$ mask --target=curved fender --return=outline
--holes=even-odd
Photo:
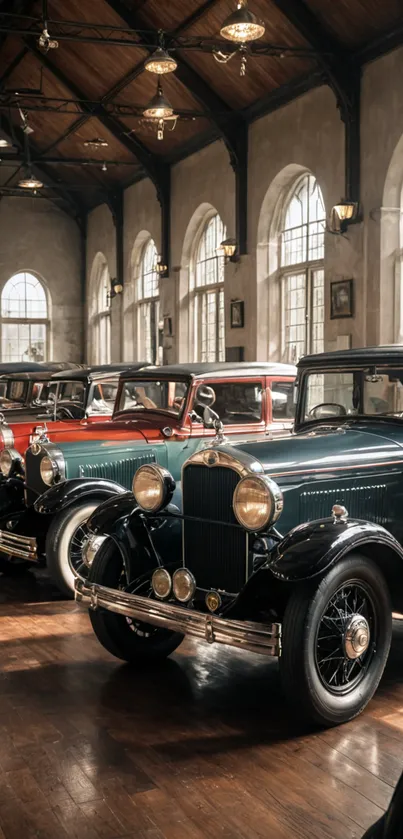
[[[94,478],[77,478],[63,481],[51,487],[36,500],[34,504],[35,509],[38,513],[45,514],[55,514],[71,505],[78,500],[83,499],[88,496],[94,496],[105,499],[122,493],[126,493],[126,489],[119,484],[111,480]]]
[[[0,481],[0,519],[9,516],[18,511],[21,511],[25,509],[24,497],[24,481],[19,478],[10,478]]]
[[[403,564],[403,551],[399,542],[383,527],[374,523],[352,519],[345,522],[324,519],[300,525],[289,532],[271,553],[268,563],[271,572],[276,578],[285,582],[296,582],[306,580],[322,574],[351,551],[372,544],[375,548],[377,544],[382,554],[382,548],[389,548]]]
[[[131,491],[127,491],[113,496],[102,502],[93,513],[88,520],[87,525],[88,530],[95,534],[100,533],[110,535],[115,532],[119,527],[118,523],[120,519],[128,517],[137,509],[136,501]],[[175,489],[172,499],[166,510],[172,515],[181,511],[182,505],[182,500],[180,486],[179,483]],[[163,510],[158,518],[164,518],[164,514],[165,510]],[[156,517],[153,517],[153,524],[156,518]]]

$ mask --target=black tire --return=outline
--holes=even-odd
[[[46,560],[49,571],[54,581],[65,597],[70,598],[74,597],[74,583],[80,563],[81,557],[74,563],[71,554],[71,540],[80,532],[83,539],[85,534],[81,530],[92,513],[103,499],[87,498],[68,507],[55,516],[49,528],[46,539]]]
[[[138,623],[122,615],[101,609],[94,610],[90,609],[89,614],[93,629],[99,641],[106,650],[116,657],[130,663],[144,663],[166,658],[179,646],[183,639],[182,634],[154,627],[148,624]],[[96,555],[88,576],[88,581],[112,588],[117,588],[121,580],[123,571],[123,561],[119,550],[112,539],[107,539],[103,544]]]
[[[291,596],[286,608],[283,622],[282,653],[280,660],[280,669],[283,687],[288,701],[298,715],[307,722],[327,727],[345,723],[360,714],[375,693],[384,670],[390,649],[392,626],[392,611],[388,587],[382,574],[375,563],[359,553],[352,553],[337,564],[318,582],[312,581],[297,586]],[[344,629],[352,618],[340,617],[342,610],[337,611],[338,598],[343,597],[346,605],[359,596],[367,604],[358,610],[359,615],[367,613],[370,641],[367,650],[353,662],[347,654]],[[330,676],[334,669],[337,676]]]

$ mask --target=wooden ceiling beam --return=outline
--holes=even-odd
[[[91,107],[81,101],[80,105],[88,117],[96,117],[115,138],[124,147],[136,158],[155,185],[158,193],[159,185],[160,166],[151,153],[138,138],[127,133],[127,127],[116,117],[110,114],[102,107],[94,113]],[[85,100],[86,94],[68,77],[57,67],[33,44],[26,44],[29,48],[46,69],[67,89],[79,100]]]
[[[393,50],[403,46],[403,25],[401,24],[391,30],[382,34],[362,47],[354,53],[354,57],[361,65],[373,61]]]
[[[6,81],[11,76],[14,71],[20,64],[28,52],[28,48],[24,46],[21,50],[15,57],[8,66],[0,78],[0,90],[3,88]]]
[[[288,20],[310,44],[317,54],[317,60],[324,73],[326,82],[334,92],[341,117],[345,125],[345,199],[359,201],[360,193],[360,110],[361,88],[361,71],[354,59],[354,55],[345,49],[341,43],[330,34],[303,0],[273,0],[276,6]]]

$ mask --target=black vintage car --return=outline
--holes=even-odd
[[[131,662],[169,655],[186,635],[279,657],[283,689],[295,712],[314,724],[337,725],[359,714],[375,692],[387,661],[391,639],[392,611],[403,612],[403,348],[378,347],[315,355],[302,359],[298,366],[295,434],[284,439],[231,445],[225,441],[219,419],[208,407],[204,413],[205,422],[217,424],[216,443],[194,453],[182,466],[181,485],[176,485],[169,471],[153,463],[142,466],[133,478],[133,490],[103,503],[87,522],[90,534],[82,554],[89,573],[88,580],[76,580],[76,599],[89,605],[93,628],[100,641],[112,654]]]
[[[27,421],[48,409],[51,404],[51,381],[55,373],[72,369],[81,369],[83,365],[71,363],[51,362],[47,364],[32,363],[28,370],[24,364],[5,365],[6,370],[0,366],[0,410],[7,418],[7,422],[20,422]]]

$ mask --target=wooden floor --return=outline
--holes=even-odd
[[[29,574],[19,579],[0,578],[0,839],[115,839],[129,836],[138,839],[255,839],[347,839],[358,838],[384,811],[403,766],[403,627],[396,625],[391,662],[378,694],[362,717],[340,729],[314,733],[301,730],[285,709],[279,686],[277,661],[187,641],[173,657],[154,669],[135,672],[105,653],[91,632],[86,612],[72,602],[62,601],[44,574]]]

